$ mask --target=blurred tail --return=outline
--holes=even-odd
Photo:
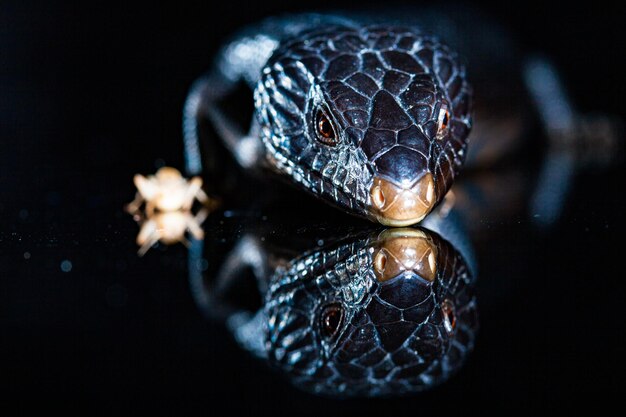
[[[553,64],[547,58],[537,56],[528,60],[524,70],[525,81],[538,112],[549,140],[548,151],[539,175],[538,184],[531,201],[530,210],[536,223],[543,226],[551,225],[556,221],[561,212],[572,184],[573,177],[579,169],[589,167],[605,167],[615,161],[621,150],[621,140],[623,129],[621,121],[616,118],[602,115],[581,115],[577,113]]]
[[[184,146],[185,166],[186,174],[191,176],[199,174],[202,170],[202,158],[199,139],[199,125],[198,121],[201,114],[203,103],[204,92],[207,87],[207,81],[204,77],[194,83],[189,92],[183,108],[183,134]]]

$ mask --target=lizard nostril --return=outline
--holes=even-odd
[[[386,199],[382,189],[380,186],[375,186],[372,190],[371,194],[372,200],[376,207],[380,209],[384,207]]]

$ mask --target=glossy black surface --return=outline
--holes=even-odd
[[[327,241],[311,240],[305,251],[298,253],[288,235],[271,243],[263,233],[248,232],[238,240],[226,256],[215,256],[215,250],[202,251],[202,241],[192,241],[189,253],[190,285],[195,301],[208,318],[220,321],[229,329],[242,349],[267,362],[292,382],[293,386],[316,395],[339,398],[400,397],[427,390],[443,383],[460,370],[473,349],[479,323],[475,291],[475,277],[467,260],[474,260],[470,253],[463,254],[440,235],[425,228],[395,228],[366,230]],[[256,293],[261,305],[242,303],[252,291]],[[454,229],[447,217],[448,228]]]
[[[36,404],[81,415],[116,415],[134,412],[156,415],[209,414],[215,402],[224,402],[232,413],[347,414],[453,414],[516,410],[534,413],[576,410],[585,406],[616,414],[624,391],[623,256],[624,169],[621,160],[605,171],[586,171],[578,176],[558,224],[544,232],[534,227],[523,209],[526,199],[516,202],[510,215],[473,214],[480,233],[476,246],[479,267],[478,294],[481,327],[474,350],[462,372],[437,389],[405,399],[340,401],[315,397],[293,388],[279,375],[240,349],[222,325],[206,320],[196,306],[189,288],[185,246],[159,247],[138,259],[134,240],[138,227],[122,209],[133,197],[132,175],[153,173],[162,163],[182,168],[181,107],[190,82],[209,65],[210,56],[226,33],[263,15],[285,9],[321,7],[323,3],[276,6],[227,3],[217,9],[206,4],[139,7],[106,3],[99,5],[0,4],[0,376],[4,398],[0,410],[31,412]],[[544,51],[555,59],[580,110],[624,115],[623,68],[616,62],[623,30],[619,11],[606,4],[527,7],[512,13],[508,4],[491,11],[518,34],[524,46]],[[245,230],[259,230],[272,240],[314,234],[321,239],[369,226],[276,184],[269,185],[287,196],[287,202],[251,203],[259,188],[251,186],[224,202],[237,221],[218,213],[206,222],[207,245],[225,251]],[[224,174],[215,190],[232,188],[235,180]],[[527,167],[521,181],[532,177]]]

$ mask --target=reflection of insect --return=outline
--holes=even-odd
[[[136,213],[139,209],[145,200],[146,205],[145,210],[148,217],[152,215],[155,210],[164,211],[190,210],[193,204],[196,199],[207,206],[211,206],[211,201],[202,188],[202,179],[199,177],[194,177],[189,180],[185,179],[178,170],[170,167],[163,167],[158,170],[156,174],[145,177],[139,174],[135,175],[134,182],[138,190],[135,198],[127,207],[127,211],[132,214]]]
[[[185,179],[178,170],[170,167],[164,167],[159,169],[155,175],[145,177],[139,174],[135,175],[134,182],[138,190],[135,199],[126,206],[126,210],[142,225],[136,241],[140,248],[138,252],[140,256],[144,255],[154,244],[160,241],[168,245],[180,242],[189,245],[184,233],[189,231],[195,239],[203,239],[204,233],[200,226],[215,205],[215,201],[211,200],[202,189],[202,178],[194,177],[189,180]],[[195,215],[190,211],[196,199],[205,206]],[[139,210],[145,202],[145,212]]]
[[[143,220],[141,224],[141,228],[136,240],[140,248],[138,252],[141,257],[156,243],[160,241],[167,245],[181,242],[188,246],[188,242],[184,235],[188,229],[193,237],[199,240],[204,238],[204,233],[200,225],[204,222],[208,214],[208,209],[204,208],[194,216],[190,211],[157,212]]]

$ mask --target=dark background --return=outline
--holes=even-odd
[[[156,415],[211,414],[218,403],[233,413],[317,414],[321,413],[452,414],[498,411],[553,412],[591,406],[598,412],[618,409],[624,393],[624,294],[622,237],[624,233],[623,164],[580,176],[559,223],[549,232],[535,233],[523,216],[488,224],[499,231],[497,240],[480,247],[481,330],[475,352],[459,375],[435,390],[406,399],[336,401],[309,396],[291,387],[277,374],[239,349],[222,325],[204,320],[192,300],[187,280],[185,247],[156,248],[138,259],[134,239],[138,227],[121,207],[133,197],[132,174],[151,173],[164,163],[182,168],[181,109],[188,87],[210,64],[212,55],[224,37],[238,27],[275,13],[351,5],[345,2],[230,2],[154,2],[148,6],[89,2],[62,3],[2,2],[0,9],[0,385],[0,412],[61,409],[83,415],[142,413]],[[525,49],[543,51],[556,62],[580,111],[626,115],[623,81],[624,7],[596,1],[534,6],[524,2],[480,6],[516,34]],[[241,232],[240,224],[219,225],[219,218],[211,218],[207,227],[214,240],[236,238]],[[332,210],[319,209],[330,225],[355,222]],[[61,262],[71,261],[71,271],[62,272]]]

